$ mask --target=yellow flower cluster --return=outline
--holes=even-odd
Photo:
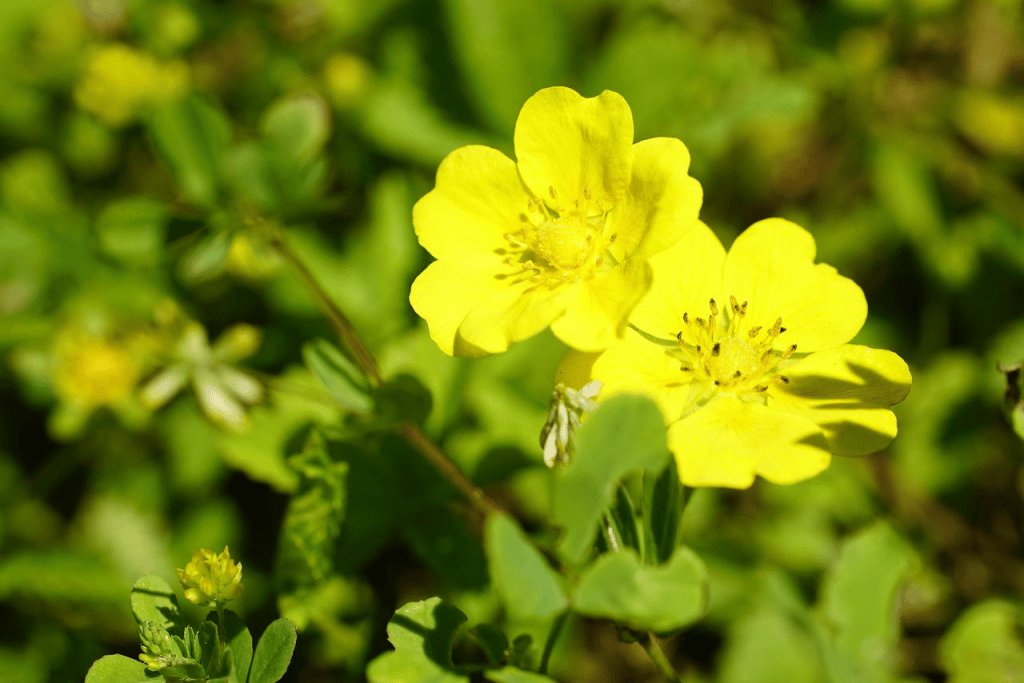
[[[623,98],[609,91],[589,100],[566,88],[549,88],[534,95],[522,108],[515,130],[516,163],[491,148],[471,146],[456,150],[440,164],[435,188],[414,206],[413,222],[421,244],[437,259],[413,282],[411,305],[427,322],[432,338],[447,354],[477,356],[497,352],[548,327],[573,349],[560,367],[558,380],[573,389],[599,386],[598,402],[623,391],[647,395],[660,406],[683,484],[748,488],[758,475],[777,483],[792,483],[822,472],[833,455],[864,455],[884,448],[896,436],[896,420],[890,408],[907,396],[912,378],[906,365],[895,353],[849,344],[866,320],[867,308],[862,289],[828,265],[815,263],[816,243],[805,229],[782,219],[761,220],[737,238],[729,252],[697,217],[702,197],[700,185],[687,175],[689,156],[681,141],[659,138],[632,144],[632,116]]]
[[[219,555],[207,549],[199,549],[194,552],[190,561],[185,568],[175,570],[183,588],[186,599],[197,605],[219,609],[227,602],[237,597],[242,592],[242,564],[232,561],[227,545]]]
[[[87,409],[115,406],[130,397],[140,372],[128,345],[78,332],[67,332],[59,337],[56,343],[52,381],[54,392],[62,403]]]
[[[111,127],[122,127],[130,123],[147,110],[157,104],[181,98],[188,91],[190,78],[188,66],[179,59],[162,63],[149,54],[120,43],[102,45],[92,51],[86,59],[81,77],[73,93],[79,107],[92,114]]]

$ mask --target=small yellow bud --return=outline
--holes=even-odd
[[[184,569],[175,570],[184,590],[186,599],[197,605],[219,609],[227,602],[238,596],[241,592],[242,564],[233,562],[226,545],[224,549],[219,555],[207,549],[200,549],[194,552],[191,560]]]

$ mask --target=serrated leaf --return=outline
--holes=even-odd
[[[408,603],[398,610],[389,622],[387,632],[395,651],[382,654],[367,665],[366,675],[370,683],[394,683],[399,680],[408,683],[468,683],[469,677],[455,671],[451,658],[452,639],[456,631],[466,620],[466,616],[454,606],[442,602],[440,598],[435,597],[421,602]]]
[[[323,581],[332,570],[336,542],[340,532],[345,510],[345,486],[348,463],[333,461],[327,451],[322,437],[317,430],[312,430],[302,451],[288,458],[288,466],[298,475],[299,485],[289,502],[282,527],[277,564],[278,579],[289,591],[297,587],[314,585]]]
[[[554,520],[563,529],[558,551],[566,561],[576,563],[583,560],[593,541],[599,519],[612,502],[617,483],[628,473],[637,469],[655,473],[663,469],[669,457],[663,418],[657,406],[646,397],[623,395],[612,398],[601,405],[588,417],[576,434],[576,452],[570,462],[556,470],[554,501]]]
[[[275,683],[283,677],[291,660],[297,638],[297,632],[295,626],[288,619],[279,618],[270,624],[264,632],[255,648],[248,683]]]
[[[678,629],[698,619],[706,611],[708,598],[708,576],[704,563],[689,548],[679,547],[668,563],[660,566],[644,565],[637,553],[629,549],[601,556],[583,572],[573,596],[573,607],[575,611],[586,616],[608,618],[637,630],[665,633]]]
[[[369,389],[363,374],[336,346],[321,338],[317,338],[303,345],[302,350],[303,359],[307,366],[336,400],[353,410],[366,412],[372,409],[373,403],[368,393]]]
[[[85,683],[148,683],[152,681],[162,681],[163,677],[158,673],[150,671],[141,661],[120,655],[107,655],[96,661],[90,668],[86,675]]]
[[[485,528],[485,546],[495,589],[501,597],[511,617],[517,621],[544,621],[564,611],[569,605],[557,575],[541,554],[512,519],[503,514],[494,514],[488,518]]]
[[[184,630],[183,623],[176,595],[164,579],[155,575],[149,575],[141,578],[135,582],[130,595],[131,608],[136,621],[140,624],[150,621],[160,626],[172,635],[182,636]]]

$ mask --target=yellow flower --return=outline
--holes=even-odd
[[[219,555],[207,549],[196,550],[185,568],[175,570],[184,590],[185,598],[195,604],[218,609],[241,593],[242,564],[232,562],[227,545]]]
[[[629,107],[620,95],[608,91],[589,99],[564,86],[540,90],[525,103],[516,124],[514,141],[517,163],[488,146],[468,146],[455,150],[439,166],[435,188],[417,203],[412,216],[419,241],[436,259],[413,283],[410,300],[417,313],[427,321],[432,339],[449,355],[477,356],[504,351],[513,343],[532,336],[550,325],[555,335],[574,348],[597,352],[622,335],[627,316],[651,283],[647,258],[667,248],[695,223],[702,196],[699,182],[688,176],[689,154],[680,140],[656,138],[632,144],[633,128]]]
[[[102,406],[114,406],[129,398],[139,377],[139,369],[127,345],[80,333],[65,333],[59,337],[56,346],[53,376],[53,390],[62,403],[90,409]]]
[[[113,43],[96,48],[87,58],[81,78],[74,91],[75,100],[80,108],[91,113],[112,128],[125,126],[153,105],[182,97],[188,89],[190,77],[187,65],[179,59],[162,64],[148,54],[122,44]]]
[[[767,219],[750,227],[736,239],[728,254],[706,225],[689,232],[679,243],[651,259],[655,280],[649,293],[634,310],[626,336],[601,354],[570,353],[559,369],[560,380],[576,387],[592,379],[602,382],[601,399],[622,392],[646,394],[658,403],[664,415],[682,483],[692,486],[749,487],[757,474],[775,483],[795,483],[827,468],[831,455],[858,456],[882,449],[896,436],[896,420],[889,408],[904,399],[912,382],[906,363],[892,352],[848,344],[866,320],[867,308],[862,289],[830,266],[814,263],[816,248],[812,236],[801,227],[780,219]]]

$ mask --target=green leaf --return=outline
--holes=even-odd
[[[701,617],[708,605],[708,575],[704,564],[694,552],[684,547],[679,547],[667,564],[659,566],[644,565],[637,553],[629,549],[601,556],[583,572],[573,597],[573,607],[575,611],[586,616],[608,618],[638,630],[665,633],[681,628]]]
[[[496,683],[554,683],[554,679],[541,674],[509,666],[500,669],[483,673],[485,678]]]
[[[330,111],[326,104],[320,97],[313,95],[295,95],[285,97],[272,104],[263,117],[261,124],[261,135],[275,160],[293,166],[302,166],[311,163],[322,150],[330,135]]]
[[[685,490],[680,481],[674,458],[669,458],[667,465],[656,477],[645,476],[644,485],[644,506],[645,560],[657,564],[665,563],[672,555],[679,542],[681,531],[681,522],[685,498]]]
[[[408,420],[418,423],[424,422],[432,409],[432,398],[428,389],[413,375],[403,373],[385,382],[375,390],[373,397],[375,410],[378,416],[384,421],[393,423]]]
[[[298,474],[299,486],[289,501],[282,528],[277,561],[276,574],[285,591],[291,591],[297,587],[314,585],[324,580],[332,570],[336,542],[340,532],[345,510],[345,486],[348,463],[333,461],[328,454],[322,437],[316,429],[310,432],[303,451],[288,458],[288,466]]]
[[[248,676],[253,654],[253,639],[248,629],[240,617],[230,610],[225,610],[223,614],[224,622],[224,637],[230,658],[232,663],[230,677],[231,683],[247,683]],[[216,619],[216,612],[210,612],[209,619]]]
[[[206,207],[214,206],[217,198],[219,167],[231,138],[231,128],[229,120],[222,111],[193,95],[185,100],[161,107],[154,112],[149,122],[149,129],[157,151],[174,173],[179,189],[187,200]]]
[[[1021,640],[1019,628],[1020,610],[1014,605],[1003,600],[991,599],[971,606],[961,615],[943,637],[939,646],[939,662],[949,675],[948,683],[1000,683],[1024,679],[1024,644]]]
[[[382,654],[368,665],[366,675],[369,683],[394,683],[399,680],[408,683],[468,683],[469,677],[456,672],[451,659],[452,639],[456,631],[466,620],[466,616],[458,609],[436,597],[420,602],[408,603],[398,610],[389,622],[387,629],[389,641],[394,645],[395,651]]]
[[[108,254],[126,263],[147,266],[159,265],[162,255],[164,235],[164,225],[167,213],[164,203],[145,197],[133,197],[119,200],[108,205],[96,219],[95,228],[97,238],[101,249]]]
[[[490,663],[495,664],[499,664],[504,661],[506,652],[510,646],[506,635],[502,630],[490,624],[484,623],[472,628],[467,632],[479,643]]]
[[[638,513],[624,485],[619,485],[616,489],[613,503],[609,510],[609,516],[613,531],[616,535],[619,544],[623,547],[628,547],[642,553],[641,538],[642,529],[637,528],[642,524],[642,519],[638,519]]]
[[[179,264],[179,273],[182,279],[199,281],[211,278],[221,272],[230,250],[233,236],[230,231],[221,231],[197,242],[189,251],[184,254]]]
[[[789,618],[780,612],[765,606],[730,622],[728,632],[727,643],[720,660],[719,680],[735,683],[816,683],[823,680],[822,665],[814,641]]]
[[[335,346],[322,338],[317,338],[303,345],[302,350],[303,359],[308,367],[337,401],[354,410],[367,413],[374,405],[368,394],[369,388],[363,373]]]
[[[291,660],[297,638],[296,627],[288,619],[279,618],[270,624],[264,632],[257,645],[253,655],[251,669],[248,683],[275,683],[283,677]]]
[[[593,541],[599,518],[612,503],[617,483],[629,472],[641,469],[653,473],[663,469],[669,456],[663,419],[657,406],[646,397],[623,395],[614,397],[598,407],[587,419],[577,433],[575,454],[571,462],[556,470],[554,501],[554,520],[564,530],[559,545],[560,554],[566,561],[576,563],[583,560]]]
[[[523,2],[516,0],[447,0],[443,4],[451,24],[454,48],[479,109],[497,131],[511,131],[523,102],[540,88],[563,81],[570,44],[566,24],[556,4]]]
[[[855,535],[845,543],[835,564],[823,580],[821,606],[825,617],[831,628],[836,649],[863,671],[889,670],[896,655],[895,651],[898,635],[897,590],[919,563],[913,548],[886,523],[879,522]]]
[[[569,605],[557,575],[534,545],[529,541],[516,522],[504,514],[494,514],[488,518],[485,528],[485,547],[495,588],[501,597],[511,617],[517,621],[544,621],[564,611]]]
[[[120,655],[106,655],[95,662],[86,674],[85,683],[147,683],[151,681],[162,681],[163,677],[158,673],[150,671],[141,661]]]
[[[131,591],[130,600],[132,611],[136,620],[140,625],[150,620],[165,629],[169,634],[181,636],[184,629],[176,595],[164,579],[155,575],[150,575],[141,578],[135,583]]]

